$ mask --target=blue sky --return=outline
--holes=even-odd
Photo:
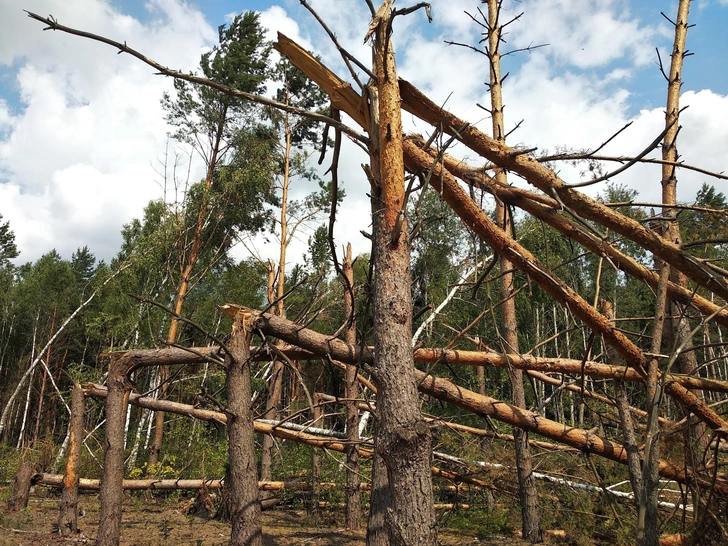
[[[164,197],[159,171],[166,149],[184,159],[186,151],[179,143],[168,143],[159,98],[172,85],[135,60],[79,38],[48,32],[22,14],[22,8],[56,16],[61,23],[116,38],[172,67],[194,71],[201,53],[215,44],[218,26],[232,13],[250,9],[260,11],[263,23],[273,31],[281,30],[321,56],[326,64],[343,76],[345,72],[338,54],[298,0],[269,1],[97,0],[0,0],[0,212],[15,232],[21,255],[19,262],[34,260],[54,247],[66,258],[79,246],[87,245],[100,257],[108,259],[117,252],[122,224],[140,216],[147,201]],[[508,48],[549,42],[550,46],[506,58],[503,70],[511,72],[504,89],[507,128],[525,120],[509,142],[546,150],[596,147],[629,120],[635,124],[610,145],[609,153],[629,155],[640,151],[661,132],[666,86],[656,64],[656,47],[668,64],[673,31],[660,10],[673,19],[677,2],[622,0],[504,0],[507,17],[524,11],[522,19],[509,27]],[[444,44],[444,39],[476,44],[479,30],[463,12],[476,13],[478,0],[433,0],[434,24],[428,24],[422,11],[396,21],[394,37],[400,75],[412,81],[439,103],[447,100],[452,111],[488,130],[489,121],[475,104],[486,102],[487,63],[482,55]],[[695,54],[686,60],[682,104],[689,106],[683,116],[679,149],[685,160],[720,172],[728,166],[728,70],[723,59],[728,50],[728,0],[693,0],[687,46]],[[336,235],[338,243],[352,242],[356,253],[368,250],[368,243],[358,232],[368,226],[368,203],[360,165],[367,158],[349,145],[341,169],[347,195],[340,215],[362,221],[341,223]],[[366,63],[370,53],[362,42],[370,16],[363,0],[309,0],[333,29],[344,46]],[[654,168],[640,167],[616,180],[639,190],[641,200],[659,200],[659,175]],[[728,194],[725,185],[685,172],[679,180],[679,199],[689,201],[704,180]],[[256,239],[247,247],[265,259],[273,246]],[[569,181],[579,180],[581,168],[562,165],[559,174]],[[424,132],[429,129],[405,115],[406,130]],[[303,232],[292,260],[300,259],[308,236]],[[192,158],[191,177],[200,176],[200,163]],[[478,162],[471,152],[456,149],[466,160]],[[309,189],[302,183],[294,190],[303,196]]]

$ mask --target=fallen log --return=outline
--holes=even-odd
[[[623,464],[627,461],[626,451],[622,445],[582,429],[568,426],[496,399],[475,393],[446,380],[415,370],[419,391],[480,415],[486,415],[509,424],[571,446],[584,452],[598,455]],[[372,362],[374,357],[368,349],[350,345],[341,340],[321,334],[283,318],[253,310],[253,327],[264,333],[323,356],[346,362]],[[723,493],[728,493],[728,481],[722,478],[715,480],[664,460],[659,462],[659,471],[663,477],[683,483],[691,483],[696,480],[704,487],[713,487]],[[227,304],[231,310],[239,306]]]
[[[618,379],[636,382],[641,382],[645,378],[632,368],[591,361],[583,361],[575,359],[539,357],[526,354],[504,354],[500,353],[437,348],[419,348],[414,351],[414,360],[418,363],[431,363],[438,362],[451,365],[478,366],[487,366],[501,368],[514,367],[518,369],[548,373],[561,373],[577,376],[586,375],[592,377],[606,379]],[[219,347],[208,347],[192,352],[177,348],[155,349],[149,350],[139,349],[107,353],[106,356],[125,357],[131,363],[133,368],[166,364],[177,365],[204,363],[207,355],[220,353]],[[728,381],[689,376],[682,374],[668,374],[664,376],[667,382],[676,383],[686,388],[716,392],[728,393]],[[293,346],[287,346],[279,350],[292,360],[318,360],[321,356]],[[256,349],[252,348],[251,353],[255,356]],[[369,389],[371,385],[367,380],[366,384]],[[256,358],[261,358],[262,351]]]
[[[155,479],[125,479],[122,483],[123,490],[191,490],[208,489],[212,490],[221,489],[224,485],[224,480],[216,479]],[[258,481],[258,488],[262,491],[278,491],[282,490],[305,491],[310,491],[312,486],[308,483],[285,481]],[[42,473],[35,483],[52,487],[63,487],[63,474]],[[99,490],[101,479],[80,478],[79,485],[79,490]],[[343,486],[332,482],[326,482],[318,485],[323,489],[333,489]],[[366,489],[366,485],[362,485],[362,489]]]
[[[170,401],[147,398],[135,393],[130,393],[128,401],[130,404],[149,409],[184,415],[208,421],[226,424],[228,419],[224,413],[200,409],[190,405]],[[337,440],[284,428],[285,425],[275,425],[255,420],[254,425],[255,432],[272,435],[281,438],[317,447],[345,453],[347,443]],[[432,466],[433,474],[449,479],[457,483],[465,483],[485,488],[493,488],[492,484],[467,475],[462,475]],[[83,384],[85,395],[97,397],[106,397],[108,393],[105,387],[93,384]],[[372,454],[370,450],[357,446],[360,457],[371,458]]]

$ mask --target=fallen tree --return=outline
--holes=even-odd
[[[488,396],[478,394],[455,384],[448,380],[436,377],[416,369],[415,376],[419,391],[480,415],[484,415],[578,449],[585,453],[595,454],[622,464],[627,463],[627,452],[622,445],[586,430],[568,426]],[[252,311],[252,326],[268,336],[276,337],[321,356],[352,363],[371,363],[374,357],[368,349],[352,346],[341,340],[311,330],[286,319],[257,311]],[[681,465],[662,460],[659,464],[660,476],[683,483],[692,483],[696,481],[705,487],[712,488],[723,493],[728,493],[728,480],[696,472]],[[232,308],[240,307],[227,304]]]

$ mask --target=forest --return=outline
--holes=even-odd
[[[489,79],[488,132],[436,103],[396,73],[397,24],[407,17],[433,17],[430,5],[369,4],[372,20],[361,32],[373,50],[371,63],[346,52],[306,0],[300,4],[325,28],[350,72],[342,77],[284,34],[269,44],[256,12],[243,12],[219,29],[219,44],[202,56],[196,73],[180,73],[126,45],[52,17],[28,13],[44,29],[100,42],[174,80],[174,91],[161,97],[171,138],[204,160],[205,178],[191,182],[171,145],[161,171],[177,198],[149,201],[141,217],[123,226],[121,248],[107,263],[81,241],[69,261],[52,249],[36,261],[15,266],[18,255],[12,224],[0,218],[0,525],[7,532],[18,532],[30,484],[60,504],[56,535],[73,536],[79,531],[78,491],[98,493],[97,545],[119,545],[125,534],[121,513],[152,503],[184,505],[187,516],[224,521],[231,545],[265,544],[269,522],[260,513],[297,509],[310,525],[341,528],[373,546],[474,542],[503,536],[514,543],[615,544],[728,544],[728,338],[728,201],[722,189],[728,176],[683,163],[680,156],[680,85],[691,2],[682,0],[670,17],[674,47],[663,68],[666,95],[664,131],[637,157],[610,157],[595,150],[564,150],[547,156],[536,148],[508,145],[501,70],[504,27],[499,0],[476,2],[471,17],[484,36],[480,44],[452,44],[482,53]],[[335,237],[344,192],[338,173],[343,138],[365,150],[370,158],[360,173],[372,205],[371,252],[354,256],[350,246]],[[651,165],[663,201],[647,204],[618,175],[644,163]],[[232,247],[262,234],[276,250],[277,260],[233,259]],[[690,204],[676,200],[680,174],[689,170],[702,172],[706,180]],[[306,258],[297,264],[287,255],[294,239],[307,239]],[[568,183],[558,174],[566,163],[585,172],[583,182]],[[419,118],[421,134],[404,134],[403,113]],[[318,188],[300,200],[290,198],[299,184]],[[591,198],[581,187],[599,187]]]

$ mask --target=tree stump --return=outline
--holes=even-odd
[[[13,512],[22,510],[27,507],[30,490],[30,487],[42,476],[42,467],[38,464],[34,464],[23,460],[20,465],[18,472],[15,479],[12,493],[7,505],[8,510]]]

